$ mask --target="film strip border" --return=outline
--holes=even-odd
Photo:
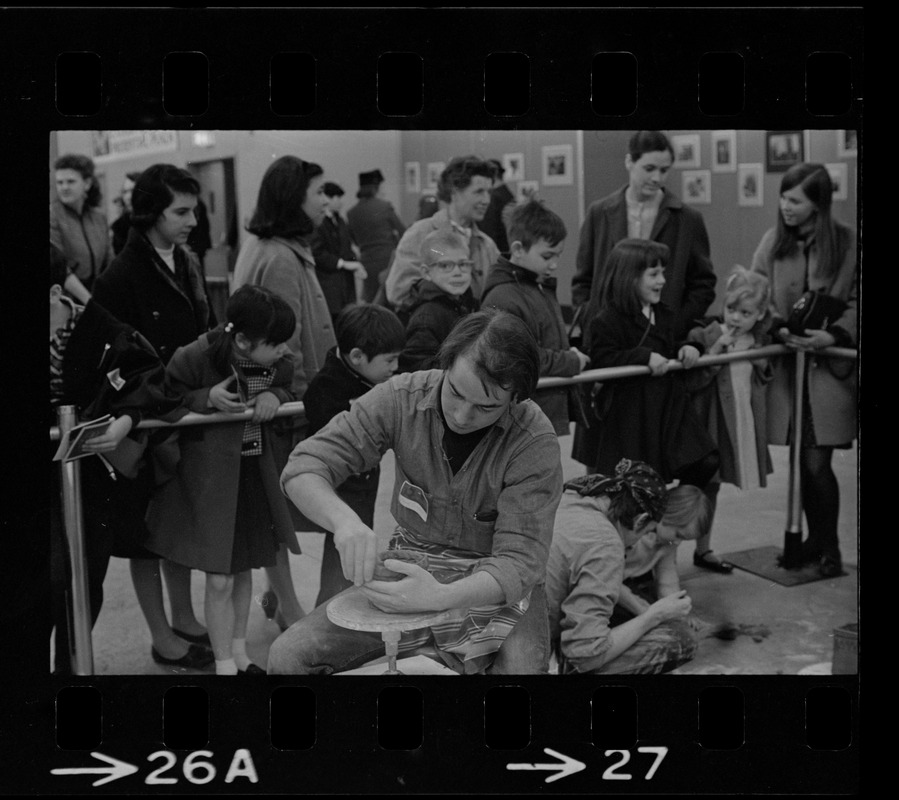
[[[154,11],[5,9],[2,20],[2,106],[14,123],[4,129],[10,181],[44,207],[47,132],[63,128],[456,128],[860,128],[863,99],[862,9],[689,9],[372,10]],[[858,678],[707,677],[603,682],[595,680],[414,681],[414,685],[388,685],[376,679],[251,686],[239,693],[213,680],[100,678],[55,682],[45,676],[46,652],[37,650],[24,660],[31,672],[3,702],[10,785],[26,791],[84,792],[88,783],[67,790],[64,781],[102,778],[51,773],[51,769],[86,770],[84,753],[99,752],[140,766],[130,776],[105,783],[94,791],[147,792],[150,772],[173,790],[199,786],[233,792],[535,791],[545,784],[552,750],[585,766],[553,787],[568,791],[849,792],[858,787]],[[646,777],[658,754],[641,748],[664,748],[669,751],[648,783]],[[91,751],[66,749],[87,743]]]
[[[390,127],[427,129],[486,128],[634,127],[671,128],[702,121],[701,127],[814,127],[848,128],[862,108],[862,9],[503,9],[464,11],[448,9],[316,10],[208,10],[6,11],[10,42],[34,40],[35,24],[43,23],[40,52],[21,46],[7,64],[4,104],[61,127],[109,127],[124,117],[131,127],[189,127],[202,117],[204,126],[238,129]]]

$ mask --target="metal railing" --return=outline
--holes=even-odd
[[[78,460],[61,464],[63,517],[71,564],[71,593],[74,624],[71,639],[73,672],[77,675],[93,675],[93,657],[83,525],[83,515],[80,484],[80,464]],[[802,510],[798,479],[802,437],[793,436],[790,445],[787,521],[785,530],[783,568],[792,569],[801,567]],[[796,358],[791,430],[801,432],[803,412],[803,385],[807,354],[781,345],[772,345],[752,350],[701,357],[694,368],[769,357],[792,355]],[[538,380],[538,388],[559,387],[583,383],[600,382],[653,374],[648,366],[626,366],[589,370],[569,378],[548,377]],[[251,419],[253,410],[237,413],[216,412],[209,414],[189,413],[175,423],[152,419],[142,420],[136,428],[142,430],[237,422]],[[50,428],[50,440],[59,440],[61,435],[78,423],[74,406],[61,406],[58,410],[59,425]],[[858,359],[858,352],[854,349],[830,347],[815,351],[815,356],[822,356]],[[274,416],[281,417],[306,415],[303,402],[283,403]],[[669,371],[685,369],[680,362],[670,361]]]

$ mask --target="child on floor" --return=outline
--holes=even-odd
[[[667,491],[664,513],[655,530],[641,537],[625,554],[624,575],[613,623],[624,621],[647,610],[652,603],[662,598],[679,593],[681,588],[677,567],[677,550],[680,542],[697,540],[711,525],[714,507],[701,488],[684,483]],[[695,631],[700,626],[696,617],[688,617],[687,621]]]
[[[469,259],[469,246],[460,234],[448,228],[441,228],[426,236],[421,245],[421,279],[412,288],[409,299],[398,312],[400,318],[406,320],[406,343],[399,359],[399,372],[408,372],[437,368],[437,354],[441,345],[460,318],[478,310],[479,305],[471,290],[473,262]]]
[[[299,554],[288,500],[280,491],[279,479],[292,445],[289,420],[272,420],[281,404],[295,399],[290,390],[294,366],[286,343],[295,330],[296,318],[288,303],[263,286],[244,285],[227,301],[227,322],[175,352],[166,370],[171,386],[184,394],[190,410],[200,413],[254,411],[251,420],[182,429],[180,439],[181,456],[176,477],[161,487],[148,508],[149,549],[172,561],[206,571],[205,614],[218,674],[264,675],[246,654],[246,635],[252,589],[251,569],[274,565],[277,551],[282,542]]]
[[[515,207],[511,214],[509,225],[509,259],[502,257],[492,266],[481,297],[482,308],[492,306],[511,312],[523,320],[536,340],[540,354],[540,376],[571,377],[580,373],[590,361],[589,357],[574,347],[570,347],[560,306],[555,293],[556,281],[554,275],[567,233],[563,220],[540,201],[533,199]],[[557,435],[568,435],[578,395],[567,386],[538,390],[533,398],[553,424]]]
[[[623,239],[610,253],[599,295],[588,307],[584,346],[593,369],[644,364],[653,374],[604,382],[597,398],[595,421],[584,434],[575,436],[574,457],[586,465],[589,472],[612,474],[618,461],[624,457],[647,462],[669,483],[675,480],[705,489],[719,468],[716,445],[692,407],[681,371],[668,372],[671,361],[677,359],[688,369],[697,363],[703,346],[698,343],[678,343],[674,341],[673,313],[660,299],[670,249],[666,245],[651,240]]]
[[[384,307],[370,304],[346,306],[336,317],[337,347],[329,351],[324,365],[311,382],[303,399],[308,423],[308,436],[315,434],[340,413],[349,410],[352,403],[376,384],[384,382],[397,371],[398,359],[405,342],[403,326],[396,314]],[[367,472],[350,476],[336,491],[339,497],[355,511],[366,526],[373,529],[375,505],[378,491],[380,466]],[[333,533],[313,526],[325,533],[321,570],[320,588],[315,605],[320,605],[353,584],[344,577],[339,554],[334,544]]]
[[[764,487],[772,468],[767,442],[766,407],[766,389],[774,374],[768,358],[708,366],[689,375],[695,407],[718,446],[720,457],[719,473],[705,488],[713,513],[721,482],[731,483],[744,490]],[[727,280],[723,318],[708,319],[689,332],[688,340],[701,344],[708,355],[752,350],[770,344],[770,285],[766,276],[738,266]],[[730,571],[733,566],[721,561],[709,561],[711,524],[709,530],[697,540],[694,563],[720,571]]]

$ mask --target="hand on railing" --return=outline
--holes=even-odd
[[[228,413],[237,413],[247,410],[247,405],[241,401],[238,393],[229,391],[227,387],[234,382],[234,378],[230,376],[219,383],[210,388],[207,404],[209,408],[214,408],[220,411]]]
[[[793,349],[808,351],[834,346],[836,340],[833,335],[824,330],[808,329],[804,330],[805,336],[799,336],[791,333],[788,328],[784,327],[778,330],[778,334],[783,341],[785,345]]]

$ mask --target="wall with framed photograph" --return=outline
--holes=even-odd
[[[835,201],[843,201],[848,199],[848,168],[847,164],[843,162],[837,163],[828,163],[824,165],[830,174],[833,186],[833,192],[832,199]]]
[[[701,166],[700,134],[696,133],[689,134],[680,134],[672,135],[670,139],[674,152],[674,161],[673,166],[676,168],[697,168]]]
[[[417,161],[405,162],[405,191],[408,193],[420,193],[421,189],[420,172],[420,163]]]
[[[436,191],[438,187],[440,176],[446,165],[444,162],[429,162],[427,165],[425,189],[429,191]]]
[[[574,181],[574,166],[573,147],[568,144],[545,146],[541,147],[542,183],[546,186],[572,185]]]
[[[737,204],[741,207],[759,207],[763,206],[764,190],[764,178],[763,165],[759,163],[739,164],[737,171]]]
[[[858,151],[858,130],[837,130],[838,143],[837,148],[837,155],[841,158],[853,158],[857,157]]]
[[[711,132],[711,157],[712,171],[718,173],[736,172],[737,166],[737,130],[719,130]]]
[[[699,205],[707,205],[711,203],[711,170],[686,170],[682,172],[682,185],[681,198],[684,203]]]
[[[792,165],[806,161],[803,131],[767,131],[765,135],[765,158],[766,172],[786,172]]]
[[[520,181],[525,179],[525,174],[524,155],[521,153],[507,153],[503,155],[501,162],[505,171],[502,179],[506,182],[511,182]]]

